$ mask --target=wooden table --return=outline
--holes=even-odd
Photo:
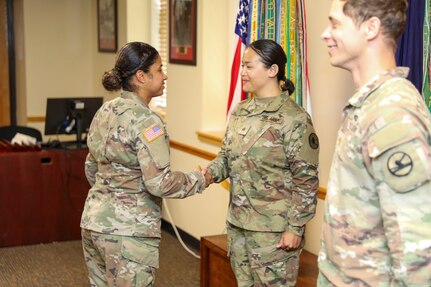
[[[220,235],[206,236],[201,238],[200,249],[201,260],[200,283],[200,287],[235,287],[237,286],[234,274],[231,268],[229,259],[227,256],[227,236],[225,235]],[[299,273],[297,284],[297,286],[306,287],[316,286],[318,270],[317,265],[317,257],[311,253],[304,250],[301,254]]]

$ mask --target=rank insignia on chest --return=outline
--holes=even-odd
[[[240,128],[238,132],[238,134],[245,136],[249,130],[250,128],[250,126],[244,126]]]
[[[148,142],[150,142],[156,139],[162,135],[164,134],[164,132],[163,128],[159,125],[154,125],[150,127],[143,132],[143,135]]]
[[[272,123],[275,124],[279,124],[283,122],[283,118],[273,116],[263,115],[262,114],[262,119],[263,121],[267,121]]]

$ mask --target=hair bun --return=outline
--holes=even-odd
[[[290,79],[286,79],[285,82],[284,87],[285,85],[286,89],[289,93],[289,95],[293,94],[295,90],[295,87],[293,83]]]
[[[102,83],[106,90],[111,91],[115,91],[121,89],[122,85],[122,78],[118,69],[115,68],[111,70],[106,72],[105,72],[102,78]]]
[[[282,91],[288,91],[289,95],[293,94],[294,90],[295,92],[295,87],[292,81],[291,80],[286,78],[286,76],[282,76],[281,80],[285,82],[284,83],[281,88],[282,88]]]

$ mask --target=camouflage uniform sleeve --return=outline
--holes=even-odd
[[[288,211],[288,220],[286,230],[300,236],[304,233],[305,224],[313,218],[315,214],[317,200],[318,182],[318,166],[319,144],[318,139],[310,119],[309,118],[304,121],[298,121],[292,125],[293,128],[286,134],[285,141],[285,151],[288,158],[290,168],[292,175],[290,182],[291,197],[290,208]]]
[[[227,145],[229,138],[229,125],[225,133],[224,137],[222,141],[222,145],[220,150],[216,158],[212,161],[210,163],[208,166],[209,171],[211,174],[214,181],[214,182],[218,183],[224,180],[229,176],[228,155],[228,143]],[[233,117],[232,115],[231,118]]]
[[[93,186],[95,183],[95,176],[98,170],[98,166],[97,162],[91,153],[88,153],[85,163],[85,174],[90,186]]]
[[[174,198],[184,198],[202,192],[205,188],[205,177],[199,172],[189,172],[185,173],[176,171],[171,171],[169,156],[169,146],[164,133],[156,138],[150,141],[146,139],[142,132],[138,135],[137,147],[138,151],[137,152],[145,188],[152,194],[159,197]]]
[[[399,284],[405,286],[431,286],[431,198],[430,194],[431,188],[431,142],[430,127],[419,120],[418,116],[399,109],[392,111],[386,109],[386,113],[376,120],[370,131],[370,135],[364,148],[368,153],[369,161],[368,170],[375,179],[380,205],[380,210],[383,221],[383,226],[392,260],[392,274]]]
[[[234,122],[235,117],[237,117],[236,112],[238,105],[234,111],[231,115],[227,126],[226,131],[223,137],[222,144],[219,152],[214,160],[208,165],[208,169],[215,183],[216,182],[221,182],[229,177],[229,169],[230,171],[228,159],[229,155],[229,143],[232,139],[231,131],[233,132],[232,126]]]

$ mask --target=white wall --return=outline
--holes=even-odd
[[[205,131],[224,130],[230,69],[232,26],[227,24],[232,24],[236,11],[236,1],[226,0],[216,1],[197,1],[197,66],[191,66],[172,64],[168,64],[168,75],[169,91],[167,99],[167,119],[169,131],[172,139],[214,152],[219,151],[216,147],[202,143],[197,139],[196,131]]]
[[[184,199],[174,199],[166,200],[175,225],[188,233],[198,239],[202,236],[207,235],[212,235],[225,233],[225,221],[229,197],[228,191],[218,185],[212,185],[202,193],[204,194],[197,195]],[[192,171],[198,165],[205,166],[209,162],[200,158],[190,156],[189,154],[173,149],[171,153],[171,160],[174,170]],[[164,219],[170,221],[164,210]]]
[[[319,179],[321,188],[327,186],[330,167],[334,150],[337,130],[341,122],[341,113],[348,99],[353,93],[353,83],[348,72],[332,67],[329,63],[329,59],[326,46],[320,38],[321,33],[328,24],[328,14],[331,1],[311,0],[306,2],[308,49],[308,57],[313,122],[320,141],[319,170]],[[323,219],[323,209],[324,201],[319,199],[315,217],[307,226],[306,231],[306,244],[305,249],[317,254],[320,247],[320,235]]]
[[[233,9],[231,0],[219,0],[217,1],[198,1],[197,26],[197,66],[191,66],[168,64],[169,89],[167,100],[167,119],[168,129],[171,139],[214,153],[218,152],[218,147],[200,142],[197,138],[196,131],[205,130],[224,130],[230,67],[229,63],[231,50],[229,42],[231,30],[228,24],[235,16],[236,5]],[[212,185],[204,194],[182,200],[167,200],[176,225],[196,238],[206,235],[221,234],[225,228],[225,222],[228,200],[228,191],[218,185]],[[192,171],[197,165],[206,166],[208,161],[200,159],[180,151],[173,149],[171,153],[171,162],[173,170]],[[163,218],[168,220],[166,213]]]
[[[55,1],[51,0],[41,0],[35,1],[23,0],[23,13],[24,21],[23,30],[25,42],[25,48],[21,50],[19,56],[23,58],[25,62],[24,78],[26,79],[25,89],[18,92],[25,93],[27,116],[44,116],[46,107],[46,97],[84,97],[93,96],[92,87],[94,80],[91,70],[93,63],[91,37],[91,11],[88,0],[78,0],[74,1],[62,0]],[[43,130],[43,125],[37,127]]]
[[[336,133],[341,122],[341,113],[348,99],[353,93],[353,83],[350,74],[346,71],[332,67],[329,63],[328,50],[325,44],[320,38],[321,33],[328,24],[328,14],[331,1],[327,1],[311,0],[306,2],[307,23],[308,31],[309,73],[312,102],[313,120],[320,142],[320,176],[321,186],[326,186],[328,177],[329,169],[335,144]]]
[[[118,50],[128,42],[137,41],[150,42],[151,36],[150,26],[151,16],[151,1],[133,0],[118,0],[117,16],[118,26]],[[92,90],[95,96],[104,96],[105,100],[110,100],[118,96],[118,92],[109,92],[104,89],[101,80],[103,73],[113,68],[115,64],[116,54],[114,53],[103,53],[98,51],[96,46],[92,48],[93,62],[94,60],[92,68],[94,78]],[[97,38],[97,17],[93,17],[97,14],[97,0],[91,0],[92,11],[91,16],[92,21],[93,43]]]
[[[35,127],[44,132],[44,122],[33,122],[27,123],[27,117],[39,117],[45,115],[46,99],[54,97],[88,97],[101,96],[108,100],[115,98],[118,94],[105,91],[101,83],[101,78],[104,72],[111,69],[115,62],[116,53],[99,52],[97,44],[97,0],[18,0],[15,6],[16,27],[15,34],[17,41],[16,50],[18,113],[18,123]],[[132,0],[118,0],[118,48],[130,41],[142,41],[149,42],[150,36],[150,1]],[[61,140],[73,140],[75,136],[61,136]],[[44,136],[45,141],[52,136]]]

